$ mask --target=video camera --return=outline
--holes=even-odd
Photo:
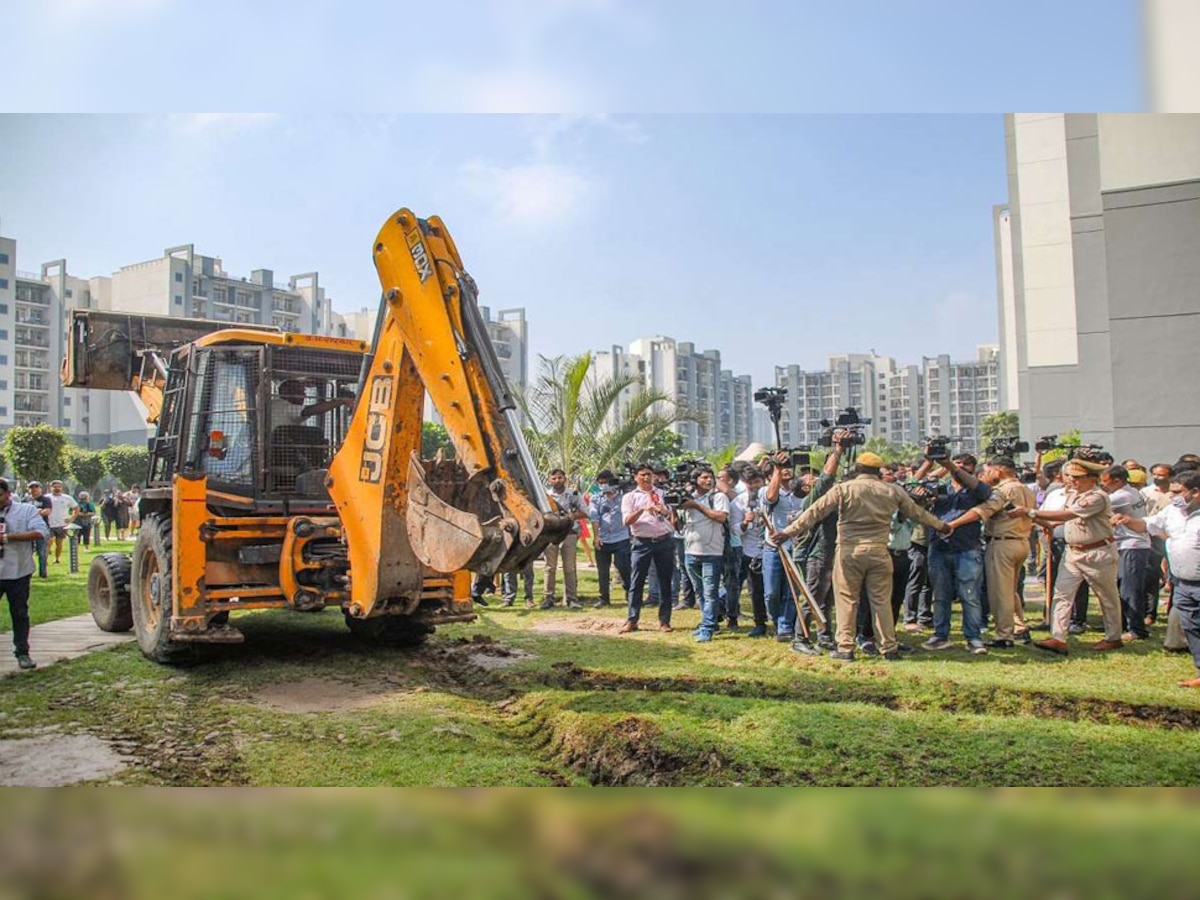
[[[780,387],[766,387],[755,390],[753,397],[755,402],[763,404],[767,410],[774,427],[777,447],[782,445],[780,426],[783,405],[787,395],[787,389]]]
[[[1086,461],[1098,463],[1111,463],[1113,459],[1112,455],[1104,450],[1103,446],[1095,443],[1081,444],[1060,444],[1058,435],[1049,435],[1040,437],[1033,447],[1040,454],[1051,450],[1062,449],[1067,451],[1067,459],[1072,460],[1078,458]]]
[[[931,510],[935,504],[940,492],[944,489],[941,483],[936,479],[927,479],[922,481],[905,484],[904,489],[911,499],[926,510]]]
[[[697,470],[708,470],[712,468],[707,461],[701,458],[693,458],[683,460],[670,469],[667,482],[657,486],[662,494],[664,503],[668,506],[674,508],[694,496],[696,488],[694,476]]]
[[[768,468],[777,464],[773,458],[781,453],[787,454],[787,461],[782,465],[786,468],[791,468],[793,471],[810,468],[812,464],[811,453],[812,449],[811,445],[800,445],[794,448],[783,448],[772,453],[767,458],[767,464]]]
[[[855,407],[848,407],[837,415],[833,424],[826,419],[821,419],[820,423],[824,429],[818,440],[820,446],[830,448],[834,445],[834,433],[839,430],[847,431],[846,435],[838,439],[837,443],[844,448],[849,448],[866,444],[865,428],[871,423],[873,419],[860,417]]]
[[[993,457],[997,456],[1014,458],[1020,454],[1030,452],[1030,446],[1028,442],[1020,440],[1017,435],[994,438],[985,449],[986,456]]]
[[[950,445],[958,443],[962,438],[954,437],[944,434],[934,434],[926,437],[924,441],[925,447],[925,458],[931,462],[944,462],[950,458]]]

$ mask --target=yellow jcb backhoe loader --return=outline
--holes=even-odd
[[[569,530],[571,522],[551,511],[519,426],[516,409],[477,306],[476,289],[443,222],[402,209],[386,220],[372,250],[383,293],[374,340],[369,343],[208,321],[73,310],[63,380],[65,386],[136,391],[156,424],[145,491],[140,498],[141,529],[131,558],[110,552],[94,559],[88,578],[89,603],[101,629],[135,630],[143,654],[160,662],[173,661],[201,644],[243,641],[229,615],[240,610],[341,608],[352,633],[398,642],[419,641],[439,623],[470,620],[469,574],[516,570]],[[425,392],[441,416],[457,452],[452,460],[420,458]]]

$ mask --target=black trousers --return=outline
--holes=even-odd
[[[1149,572],[1150,548],[1119,550],[1118,584],[1125,630],[1141,638],[1149,637],[1149,633],[1145,623],[1146,609],[1146,582]]]
[[[767,623],[767,616],[761,558],[753,558],[742,554],[739,574],[741,583],[749,581],[753,620],[756,626],[765,627]]]
[[[672,601],[672,591],[671,580],[675,570],[675,539],[669,535],[656,541],[644,541],[632,538],[631,571],[631,584],[628,600],[627,618],[635,622],[639,620],[647,577],[653,563],[659,587],[658,610],[660,624],[670,624]]]
[[[7,598],[12,621],[14,650],[16,656],[29,655],[29,642],[30,622],[28,604],[32,574],[21,578],[8,580],[0,580],[0,594]]]
[[[595,544],[594,551],[598,574],[600,601],[606,603],[611,602],[610,592],[612,564],[615,562],[621,586],[627,593],[630,587],[631,569],[631,541],[627,539],[621,541]]]
[[[893,569],[891,601],[893,623],[900,621],[900,612],[905,600],[909,574],[910,562],[908,551],[891,550]],[[875,641],[876,637],[873,629],[872,616],[869,602],[860,602],[857,617],[857,635],[864,640]],[[863,600],[866,600],[864,588]]]
[[[928,547],[914,542],[908,550],[909,565],[904,598],[904,622],[909,623],[917,623],[929,628],[933,623],[931,588],[928,571]]]

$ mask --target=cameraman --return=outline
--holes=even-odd
[[[719,591],[726,541],[725,531],[729,515],[729,500],[723,493],[715,491],[715,476],[711,469],[698,469],[692,476],[696,488],[692,498],[682,502],[678,508],[686,513],[683,532],[685,547],[686,572],[700,601],[702,619],[693,636],[697,642],[709,642],[719,627]]]
[[[763,473],[757,467],[751,466],[742,470],[741,479],[746,489],[731,501],[730,514],[731,532],[740,534],[740,566],[738,582],[738,593],[743,582],[749,581],[754,626],[747,636],[753,638],[765,638],[767,619],[762,571],[763,537],[764,527],[760,513],[761,506],[759,493],[764,481]]]
[[[791,642],[795,635],[796,608],[780,557],[780,553],[791,553],[791,541],[777,543],[768,541],[764,546],[762,560],[764,587],[767,610],[776,628],[776,641]],[[773,529],[782,531],[800,511],[802,500],[793,491],[792,479],[793,473],[786,453],[780,452],[769,457],[770,473],[768,484],[760,490],[760,503]]]
[[[877,454],[866,452],[858,456],[855,467],[856,477],[833,486],[824,496],[806,509],[797,520],[772,536],[769,543],[778,547],[792,537],[806,532],[836,511],[839,515],[836,553],[833,576],[837,609],[837,650],[830,654],[834,659],[854,660],[857,611],[864,585],[874,617],[874,627],[882,656],[890,661],[900,659],[891,610],[892,558],[887,548],[890,527],[896,511],[942,533],[951,533],[952,527],[915,504],[901,488],[879,479],[883,461]]]
[[[610,580],[612,564],[615,560],[619,579],[628,597],[630,574],[630,530],[624,523],[621,508],[622,496],[612,470],[605,469],[597,474],[597,489],[592,493],[587,511],[590,519],[595,523],[595,553],[599,585],[599,600],[593,605],[598,608],[610,606]]]
[[[671,580],[674,573],[675,550],[674,545],[674,513],[665,505],[662,495],[655,486],[655,471],[650,465],[638,465],[635,475],[636,489],[623,496],[621,508],[623,524],[631,531],[631,575],[627,609],[627,619],[619,633],[637,632],[646,580],[652,564],[655,568],[659,590],[658,598],[659,631],[671,632]]]
[[[794,640],[791,649],[810,656],[836,648],[833,638],[833,564],[836,548],[838,522],[836,511],[814,528],[804,540],[795,542],[793,558],[803,571],[806,586],[825,618],[825,625],[818,631],[815,646],[798,634]],[[832,442],[821,472],[814,480],[801,504],[801,512],[819,501],[835,484],[840,461],[852,434],[843,428],[834,432]],[[806,622],[812,634],[815,624],[811,611],[806,611]]]
[[[983,575],[983,560],[981,526],[978,521],[964,523],[961,530],[955,529],[947,538],[930,542],[928,558],[934,603],[934,635],[922,645],[927,650],[938,650],[950,647],[950,631],[953,601],[957,595],[963,607],[963,634],[972,653],[982,655],[988,652],[982,636],[981,586]],[[953,525],[960,516],[988,499],[992,494],[991,487],[975,478],[976,458],[968,453],[944,459],[927,459],[918,471],[918,479],[923,478],[935,462],[940,462],[951,480],[934,501],[932,514],[942,521]]]

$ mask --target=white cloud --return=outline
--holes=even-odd
[[[560,141],[588,129],[604,131],[628,143],[643,144],[650,139],[638,121],[605,113],[588,113],[584,114],[569,114],[539,117],[533,120],[531,127],[533,147],[539,158],[549,155]]]
[[[88,19],[103,19],[110,20],[142,16],[156,12],[168,6],[172,0],[42,0],[39,4],[44,12],[61,25]]]
[[[462,173],[464,186],[492,207],[496,215],[517,225],[549,226],[562,224],[584,214],[595,200],[600,190],[599,184],[578,172],[564,166],[550,163],[537,163],[504,167],[477,161],[463,165]]]
[[[271,113],[191,113],[171,115],[169,121],[176,132],[186,136],[227,134],[241,131],[271,122],[277,118],[277,114]]]

